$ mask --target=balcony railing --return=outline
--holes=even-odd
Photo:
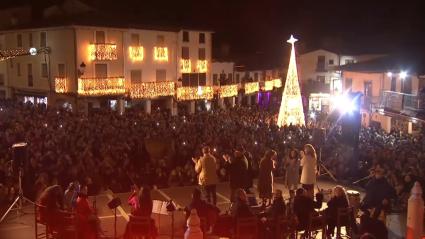
[[[116,44],[110,43],[94,43],[89,45],[89,49],[90,59],[93,60],[116,60],[117,58],[117,48]]]
[[[162,96],[173,96],[175,93],[175,83],[173,82],[145,82],[143,83],[131,84],[130,89],[130,97],[133,98],[139,98],[137,99],[146,98],[150,99]]]
[[[68,86],[68,81],[66,77],[55,77],[55,92],[58,93],[67,93],[69,91]]]
[[[115,95],[120,95],[125,94],[126,90],[124,77],[109,77],[105,78],[78,78],[78,95],[91,96]]]
[[[234,84],[230,85],[221,85],[219,88],[220,99],[221,98],[236,96],[238,93],[238,86],[237,84]]]
[[[196,87],[181,87],[177,88],[177,99],[180,100],[189,100],[208,99],[212,99],[214,95],[214,91],[213,87],[209,86],[200,86]]]
[[[421,110],[425,109],[425,108],[421,103],[420,99],[417,95],[407,94],[402,93],[398,92],[388,91],[384,91],[381,98],[380,107],[391,111],[400,112],[404,110]]]
[[[259,82],[248,82],[244,84],[245,94],[249,94],[254,93],[259,91]]]

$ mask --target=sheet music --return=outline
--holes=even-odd
[[[152,213],[156,214],[167,215],[169,214],[167,210],[167,203],[166,201],[154,200],[153,201],[153,206]]]

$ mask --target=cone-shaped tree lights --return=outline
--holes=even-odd
[[[294,44],[297,40],[291,35],[290,39],[286,42],[291,43],[292,47],[290,58],[287,75],[280,108],[279,113],[277,125],[280,127],[283,126],[296,125],[300,126],[305,125],[305,121],[303,109],[302,100],[298,78],[296,62],[295,49]]]

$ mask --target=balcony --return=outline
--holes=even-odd
[[[388,91],[384,91],[382,95],[380,104],[380,108],[383,108],[384,110],[401,113],[401,112],[412,111],[421,111],[425,110],[424,100],[419,96],[410,94],[406,94],[398,92]]]
[[[130,96],[131,98],[142,99],[149,99],[164,96],[173,96],[175,93],[175,83],[173,82],[145,82],[143,83],[131,84],[130,91]]]
[[[191,100],[208,99],[206,100],[212,99],[214,95],[214,91],[213,87],[209,86],[199,86],[197,87],[181,87],[177,88],[177,99],[180,100]]]
[[[305,85],[305,91],[309,93],[309,94],[314,93],[330,93],[330,84],[323,83],[323,82],[309,80]]]
[[[94,43],[89,45],[89,53],[91,61],[96,60],[116,60],[117,58],[117,48],[116,44],[110,43]]]
[[[124,77],[108,77],[104,78],[78,78],[78,94],[85,96],[96,96],[117,95],[122,95],[126,93],[125,81]]]
[[[238,92],[238,86],[237,84],[234,84],[230,85],[221,85],[219,88],[219,92],[220,98],[230,97],[237,96]]]
[[[249,94],[253,93],[258,92],[260,88],[259,86],[259,82],[249,82],[244,84],[245,93],[246,95]]]
[[[63,77],[55,77],[55,92],[58,93],[67,93],[69,91],[68,82],[67,78]]]

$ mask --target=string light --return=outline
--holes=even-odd
[[[173,82],[143,82],[145,83],[131,84],[130,91],[130,97],[133,98],[155,98],[161,96],[171,96],[175,94],[175,83]]]
[[[245,83],[244,87],[245,89],[245,94],[249,94],[254,93],[259,91],[259,82],[248,82],[250,83]]]
[[[209,86],[200,86],[198,87],[178,87],[177,90],[177,99],[180,100],[189,100],[208,99],[212,99],[214,95],[213,87]]]
[[[11,49],[1,50],[0,53],[0,61],[3,61],[8,59],[13,58],[17,56],[28,55],[30,54],[29,50],[24,49],[20,48],[18,49]]]
[[[208,64],[207,60],[198,60],[197,63],[197,71],[200,73],[205,73],[207,72]]]
[[[55,80],[55,92],[58,93],[67,93],[68,91],[67,83],[67,79],[64,77],[56,77]]]
[[[180,65],[181,73],[191,73],[191,60],[189,59],[180,59]]]
[[[129,56],[132,61],[135,62],[139,61],[143,61],[144,57],[144,50],[143,46],[130,46],[129,49]]]
[[[267,81],[265,81],[264,89],[265,91],[269,91],[273,90],[274,84],[275,83],[271,80]]]
[[[238,93],[238,85],[236,84],[232,85],[226,85],[220,86],[219,91],[220,96],[221,98],[228,97],[236,96]]]
[[[287,75],[280,108],[277,125],[280,126],[291,125],[305,125],[305,120],[304,115],[301,95],[297,72],[296,61],[295,49],[294,44],[297,40],[291,34],[291,38],[287,42],[291,44],[292,48],[290,58]]]
[[[166,47],[154,47],[154,60],[156,61],[160,61],[160,62],[164,61],[168,61],[168,48]]]
[[[273,84],[275,88],[281,88],[282,86],[282,80],[278,78],[277,79],[273,79]]]
[[[78,78],[78,94],[88,96],[92,96],[113,95],[117,95],[124,94],[126,90],[125,83],[125,79],[122,77],[110,77],[106,78]]]
[[[117,58],[117,48],[116,44],[110,43],[97,43],[93,44],[89,44],[89,50],[90,60],[116,60]]]

